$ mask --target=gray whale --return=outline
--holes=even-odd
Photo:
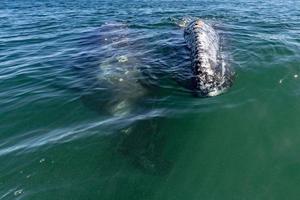
[[[220,51],[220,41],[219,37],[217,33],[212,26],[205,22],[198,19],[193,21],[188,24],[184,31],[184,37],[188,47],[191,52],[191,57],[193,76],[192,80],[193,90],[201,96],[214,96],[218,95],[222,93],[232,85],[234,74],[233,70],[228,66],[224,60]]]

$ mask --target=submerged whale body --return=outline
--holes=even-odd
[[[188,47],[191,52],[191,57],[193,76],[192,80],[193,90],[201,96],[215,96],[223,92],[232,85],[233,77],[234,73],[230,67],[226,64],[220,51],[220,43],[218,35],[212,26],[206,23],[201,20],[195,20],[188,24],[184,31],[184,37]]]
[[[143,101],[143,97],[147,92],[140,81],[143,77],[140,71],[141,62],[138,55],[133,38],[136,36],[136,33],[130,29],[126,23],[111,21],[105,23],[98,28],[85,35],[79,40],[79,44],[82,51],[74,60],[73,66],[78,76],[78,82],[77,86],[80,93],[80,98],[85,105],[103,115],[118,117],[122,118],[133,113],[133,110],[138,108],[138,104]]]

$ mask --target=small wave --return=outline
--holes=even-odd
[[[88,122],[83,122],[82,124],[74,126],[59,128],[52,130],[35,130],[32,132],[25,133],[15,138],[7,138],[7,141],[0,143],[0,156],[2,156],[13,153],[18,154],[22,154],[27,152],[31,152],[36,150],[40,150],[42,147],[51,145],[51,144],[55,145],[68,142],[86,137],[90,137],[94,135],[102,136],[107,135],[114,133],[114,131],[119,130],[130,125],[131,124],[141,120],[152,119],[150,118],[161,117],[165,115],[165,110],[151,110],[149,112],[137,115],[127,116],[117,116],[104,119],[100,121]],[[8,142],[16,140],[18,141],[12,142]]]

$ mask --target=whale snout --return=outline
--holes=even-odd
[[[196,96],[205,97],[211,97],[219,95],[225,92],[230,86],[228,85],[212,86],[208,84],[205,84],[204,87],[200,88],[196,86],[194,87],[193,92],[198,95]],[[195,80],[194,79],[194,84],[198,84],[199,83]]]
[[[199,96],[207,97],[219,95],[228,89],[232,85],[234,72],[232,70],[225,62],[221,52],[219,35],[218,34],[211,25],[201,20],[195,20],[190,23],[184,30],[184,37],[186,41],[187,46],[190,50],[191,54],[191,60],[193,75],[193,91]]]
[[[219,95],[227,91],[232,85],[235,77],[235,72],[228,67],[227,66],[225,74],[221,74],[216,72],[211,74],[212,75],[207,75],[203,72],[198,74],[194,74],[192,78],[192,87],[193,93],[197,95],[195,96],[206,97],[211,97]]]

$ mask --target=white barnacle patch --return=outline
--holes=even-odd
[[[23,189],[18,189],[20,190],[16,190],[14,193],[14,196],[18,196],[22,194],[23,193]]]
[[[294,74],[294,77],[295,79],[298,78],[298,74]]]
[[[215,89],[211,91],[208,93],[208,97],[209,96],[211,97],[216,96],[222,93],[223,91],[224,90],[219,90]]]
[[[114,116],[118,116],[119,117],[124,116],[128,114],[130,110],[130,103],[126,100],[124,100],[120,102],[116,105],[115,106],[115,107],[111,109],[113,110],[111,110]]]
[[[120,56],[119,56],[116,58],[118,62],[123,63],[128,61],[128,57],[124,55]]]

